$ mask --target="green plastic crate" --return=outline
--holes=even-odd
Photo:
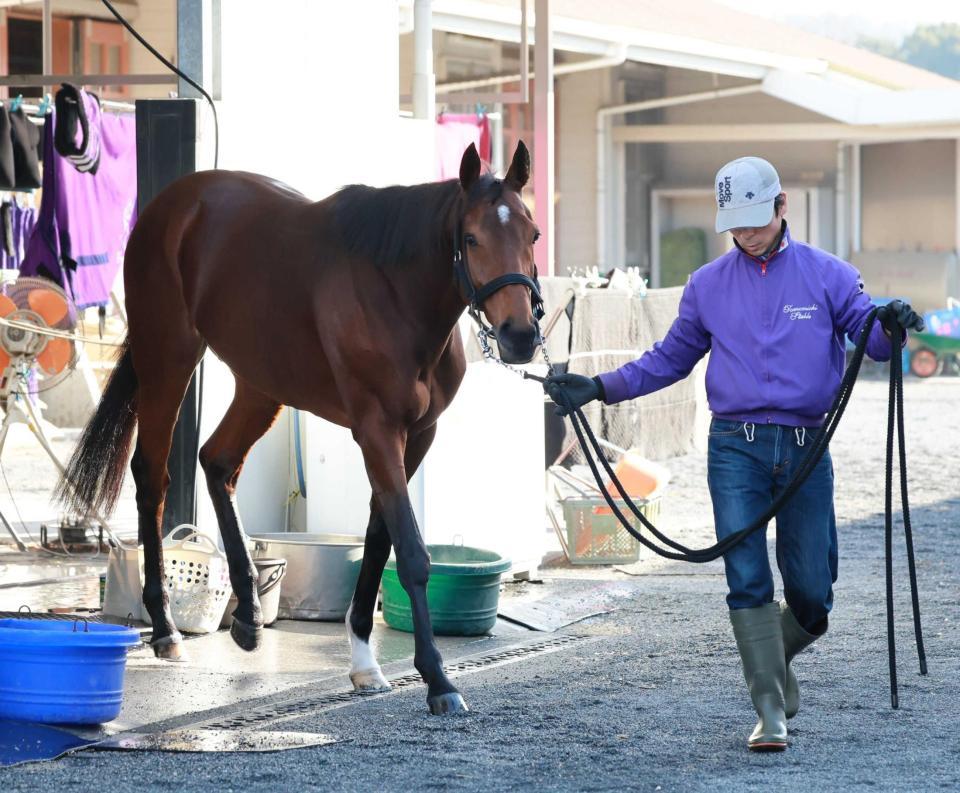
[[[560,501],[566,527],[566,541],[564,549],[571,564],[623,564],[635,562],[639,559],[641,544],[622,527],[616,515],[612,514],[606,501],[602,496],[586,498],[569,497]],[[660,512],[660,497],[649,500],[633,499],[647,520],[656,525]],[[633,526],[642,532],[646,530],[621,499],[614,499],[623,516],[630,518]]]

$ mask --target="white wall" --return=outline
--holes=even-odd
[[[398,117],[399,69],[397,5],[379,0],[352,0],[348,3],[316,2],[309,0],[272,0],[267,11],[262,1],[234,0],[222,4],[222,43],[221,166],[264,172],[318,199],[346,184],[358,182],[378,185],[426,181],[432,173],[432,126]]]
[[[536,570],[548,547],[544,511],[544,446],[543,393],[540,386],[490,362],[470,362],[455,400],[439,419],[436,438],[411,485],[411,497],[425,541],[429,544],[459,544],[491,550],[512,560],[514,572]],[[473,334],[472,323],[464,317],[459,327],[464,336]],[[544,375],[547,367],[533,365],[537,374]]]
[[[864,251],[944,252],[954,250],[957,238],[956,142],[951,140],[865,145],[861,146],[862,202],[862,247]]]
[[[288,410],[284,409],[273,428],[255,444],[248,457],[240,478],[237,494],[238,509],[245,531],[249,534],[285,531],[287,498],[294,485],[290,469],[290,419]],[[230,369],[209,351],[204,358],[203,405],[201,416],[201,445],[207,440],[218,425],[233,397],[234,379]],[[212,503],[209,498],[203,473],[198,466],[197,473],[197,526],[211,536],[217,536],[218,528]]]
[[[222,101],[218,105],[220,120],[220,167],[264,173],[285,182],[316,200],[348,183],[380,185],[429,181],[433,174],[433,124],[398,117],[398,21],[396,4],[375,0],[352,0],[348,3],[273,0],[268,7],[252,0],[231,0],[222,4]],[[297,487],[291,476],[291,436],[286,411],[276,427],[254,447],[238,483],[238,501],[245,528],[251,533],[282,530],[286,496]],[[322,489],[317,487],[314,505],[308,505],[307,529],[363,534],[367,517],[347,495],[362,488],[366,477],[356,457],[341,455],[337,433],[314,416],[304,416],[305,432],[307,464],[317,476],[320,454],[328,451],[331,464],[338,466],[338,486],[326,489],[343,500],[324,500],[324,509],[343,517],[335,522],[317,517]],[[208,353],[201,440],[208,437],[224,413],[233,395],[232,375]],[[215,535],[217,529],[202,475],[198,470],[198,519],[202,529]],[[208,145],[213,137],[209,117],[204,119],[203,136]]]

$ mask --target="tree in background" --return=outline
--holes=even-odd
[[[898,45],[891,41],[863,36],[858,42],[858,46],[888,57],[894,58],[924,69],[954,79],[960,80],[960,24],[952,23],[942,23],[934,25],[920,25]]]

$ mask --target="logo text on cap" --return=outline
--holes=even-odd
[[[726,203],[732,200],[731,176],[725,176],[718,182],[717,189],[717,201],[720,208],[724,208]]]

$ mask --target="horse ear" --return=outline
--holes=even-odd
[[[522,140],[519,140],[509,169],[504,180],[519,193],[529,180],[531,164],[529,152]]]
[[[464,191],[468,191],[474,183],[479,178],[481,170],[481,160],[477,151],[475,144],[471,143],[464,153],[461,161],[459,175],[461,186]]]

